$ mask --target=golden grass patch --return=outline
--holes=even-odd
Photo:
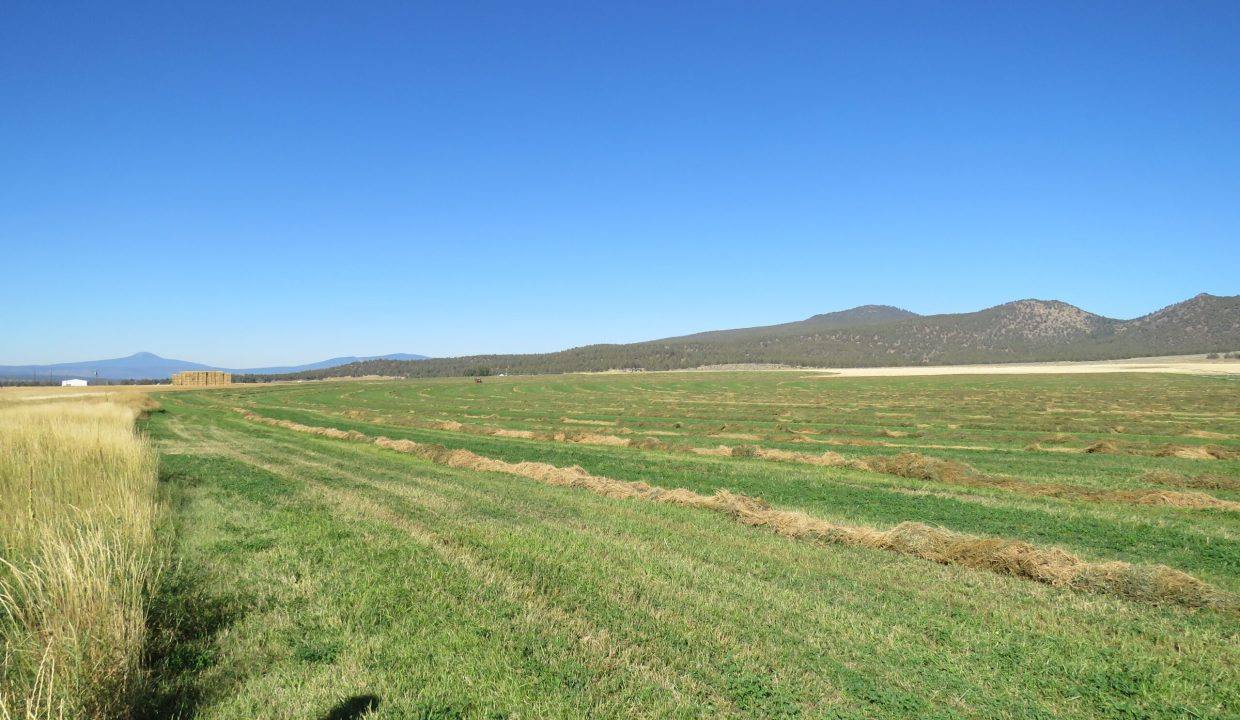
[[[134,394],[120,403],[92,399],[0,408],[0,633],[5,645],[0,661],[0,718],[90,718],[125,717],[143,682],[142,655],[146,634],[145,604],[158,570],[154,531],[158,516],[156,456],[149,444],[135,433],[134,422],[142,410],[152,408],[149,399]]]

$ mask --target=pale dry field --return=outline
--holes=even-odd
[[[125,385],[101,385],[97,386],[75,387],[40,386],[30,387],[0,387],[0,406],[15,404],[37,402],[50,402],[66,400],[97,401],[112,401],[127,404],[152,392],[174,392],[215,389],[221,386]]]
[[[810,368],[772,363],[740,363],[713,365],[665,372],[752,372],[797,371],[841,377],[902,377],[956,375],[1028,375],[1051,374],[1156,373],[1206,375],[1240,375],[1240,360],[1222,359],[1207,359],[1204,354],[1148,357],[1117,360],[1004,363],[957,365],[875,367]],[[610,370],[598,373],[580,373],[606,375],[653,371]]]
[[[1208,360],[1199,355],[1107,361],[1028,363],[907,367],[849,368],[827,369],[820,371],[846,377],[891,377],[957,375],[995,375],[1128,373],[1136,372],[1205,375],[1231,375],[1240,374],[1240,360]]]

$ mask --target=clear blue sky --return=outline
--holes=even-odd
[[[345,354],[542,351],[601,341],[632,341],[708,329],[785,321],[865,303],[890,303],[924,313],[968,311],[1023,297],[1058,298],[1102,314],[1130,318],[1201,292],[1240,293],[1240,2],[956,2],[260,3],[47,3],[13,0],[0,16],[0,363],[70,361],[143,351],[231,367],[298,362]]]

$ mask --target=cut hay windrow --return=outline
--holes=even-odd
[[[523,430],[515,430],[502,428],[496,430],[493,435],[501,437],[508,437],[526,439],[533,439],[537,436],[533,431]]]
[[[1088,454],[1114,454],[1161,457],[1171,457],[1194,460],[1228,460],[1240,458],[1240,451],[1216,445],[1184,445],[1168,444],[1156,449],[1123,445],[1107,440],[1101,440],[1084,448],[1079,451]]]
[[[602,435],[597,432],[570,431],[564,432],[539,432],[532,430],[511,430],[507,428],[491,428],[485,425],[467,425],[454,420],[443,420],[428,426],[434,430],[445,430],[451,432],[466,432],[471,435],[489,435],[493,437],[515,437],[522,440],[541,440],[561,442],[578,442],[583,445],[609,445],[624,447],[641,445],[644,440],[631,439],[614,435]]]
[[[551,485],[583,489],[608,498],[642,500],[703,509],[722,513],[745,525],[764,528],[786,537],[891,551],[942,564],[954,565],[1032,580],[1054,586],[1116,596],[1132,600],[1210,608],[1235,613],[1240,611],[1240,599],[1195,577],[1165,565],[1136,565],[1122,561],[1088,562],[1060,548],[1040,548],[1024,541],[974,536],[914,522],[903,522],[888,530],[836,523],[798,511],[775,509],[760,499],[719,489],[709,496],[682,488],[669,489],[639,481],[625,481],[594,475],[578,466],[563,467],[541,462],[508,462],[469,451],[403,439],[371,438],[355,431],[318,427],[264,417],[239,408],[235,409],[248,420],[327,437],[370,442],[379,447],[408,454],[452,468],[509,474]]]
[[[1184,433],[1185,436],[1207,439],[1230,439],[1233,437],[1224,433],[1197,429],[1193,429]]]
[[[1191,477],[1177,473],[1164,470],[1152,470],[1146,472],[1140,477],[1141,481],[1149,483],[1175,487],[1204,489],[1240,490],[1240,479],[1214,474],[1204,474]]]
[[[656,438],[623,438],[619,436],[577,431],[539,432],[463,424],[449,419],[432,425],[434,429],[480,435],[665,451],[682,450],[705,456],[749,458],[831,467],[842,467],[964,487],[997,489],[1035,497],[1045,497],[1092,502],[1105,502],[1193,509],[1209,509],[1240,512],[1240,502],[1221,499],[1202,492],[1171,491],[1158,489],[1104,490],[1064,484],[1022,482],[1014,479],[988,476],[963,463],[907,452],[891,456],[873,456],[861,459],[849,459],[836,452],[809,453],[750,445],[674,448]],[[1115,443],[1105,441],[1094,444],[1103,452],[1123,452]],[[1183,485],[1200,489],[1210,489],[1206,486]]]
[[[351,430],[347,431],[329,427],[310,426],[290,421],[266,417],[241,408],[234,408],[235,411],[240,413],[248,420],[263,424],[331,438],[361,441],[370,440],[367,436],[357,431]]]
[[[564,442],[606,446],[627,447],[633,445],[636,441],[632,439],[611,435],[595,433],[565,433],[561,432],[553,434],[552,439]]]
[[[1153,453],[1157,457],[1172,457],[1197,460],[1226,460],[1240,458],[1240,452],[1219,446],[1211,445],[1167,445]]]
[[[996,488],[1028,495],[1098,502],[1114,502],[1147,505],[1160,505],[1191,509],[1213,509],[1240,511],[1240,503],[1221,499],[1199,492],[1182,492],[1151,489],[1121,490],[1104,490],[1064,484],[1046,483],[1027,483],[1007,478],[998,478],[985,475],[963,463],[924,456],[917,453],[903,453],[898,455],[867,458],[861,464],[866,469],[905,477],[936,481],[959,486]]]
[[[438,430],[489,436],[607,446],[624,447],[637,447],[643,449],[662,449],[665,444],[654,438],[626,438],[615,435],[578,431],[540,432],[535,431],[492,427],[480,425],[468,425],[451,420],[434,423],[430,428]]]
[[[1103,490],[1063,484],[1035,484],[1007,478],[996,478],[985,475],[962,463],[943,460],[911,452],[890,456],[875,456],[863,459],[849,459],[835,452],[811,453],[748,445],[729,446],[721,445],[713,448],[673,447],[655,438],[628,438],[584,432],[535,432],[465,425],[451,421],[437,424],[436,429],[476,434],[606,446],[631,447],[646,450],[677,450],[707,456],[756,458],[829,467],[843,467],[966,487],[999,489],[1035,497],[1048,497],[1095,502],[1105,502],[1174,507],[1185,509],[1209,509],[1240,511],[1240,503],[1221,499],[1199,492],[1180,492],[1155,489],[1120,490]],[[1091,452],[1124,453],[1124,449],[1112,442],[1104,441],[1093,446]],[[1196,489],[1210,489],[1203,484]]]
[[[964,487],[993,488],[1031,496],[1048,497],[1095,502],[1110,502],[1167,506],[1188,509],[1212,509],[1240,512],[1240,503],[1222,499],[1200,492],[1171,491],[1155,489],[1105,490],[1062,484],[1042,483],[1028,483],[1013,479],[988,476],[963,463],[936,458],[910,452],[891,456],[873,456],[862,459],[850,459],[833,452],[816,454],[750,446],[720,446],[716,448],[694,448],[693,452],[704,455],[759,458],[769,460],[855,469]]]

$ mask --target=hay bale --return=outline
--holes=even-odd
[[[232,374],[220,371],[186,371],[178,373],[174,373],[171,379],[173,385],[184,386],[204,386],[227,385],[232,383]]]

